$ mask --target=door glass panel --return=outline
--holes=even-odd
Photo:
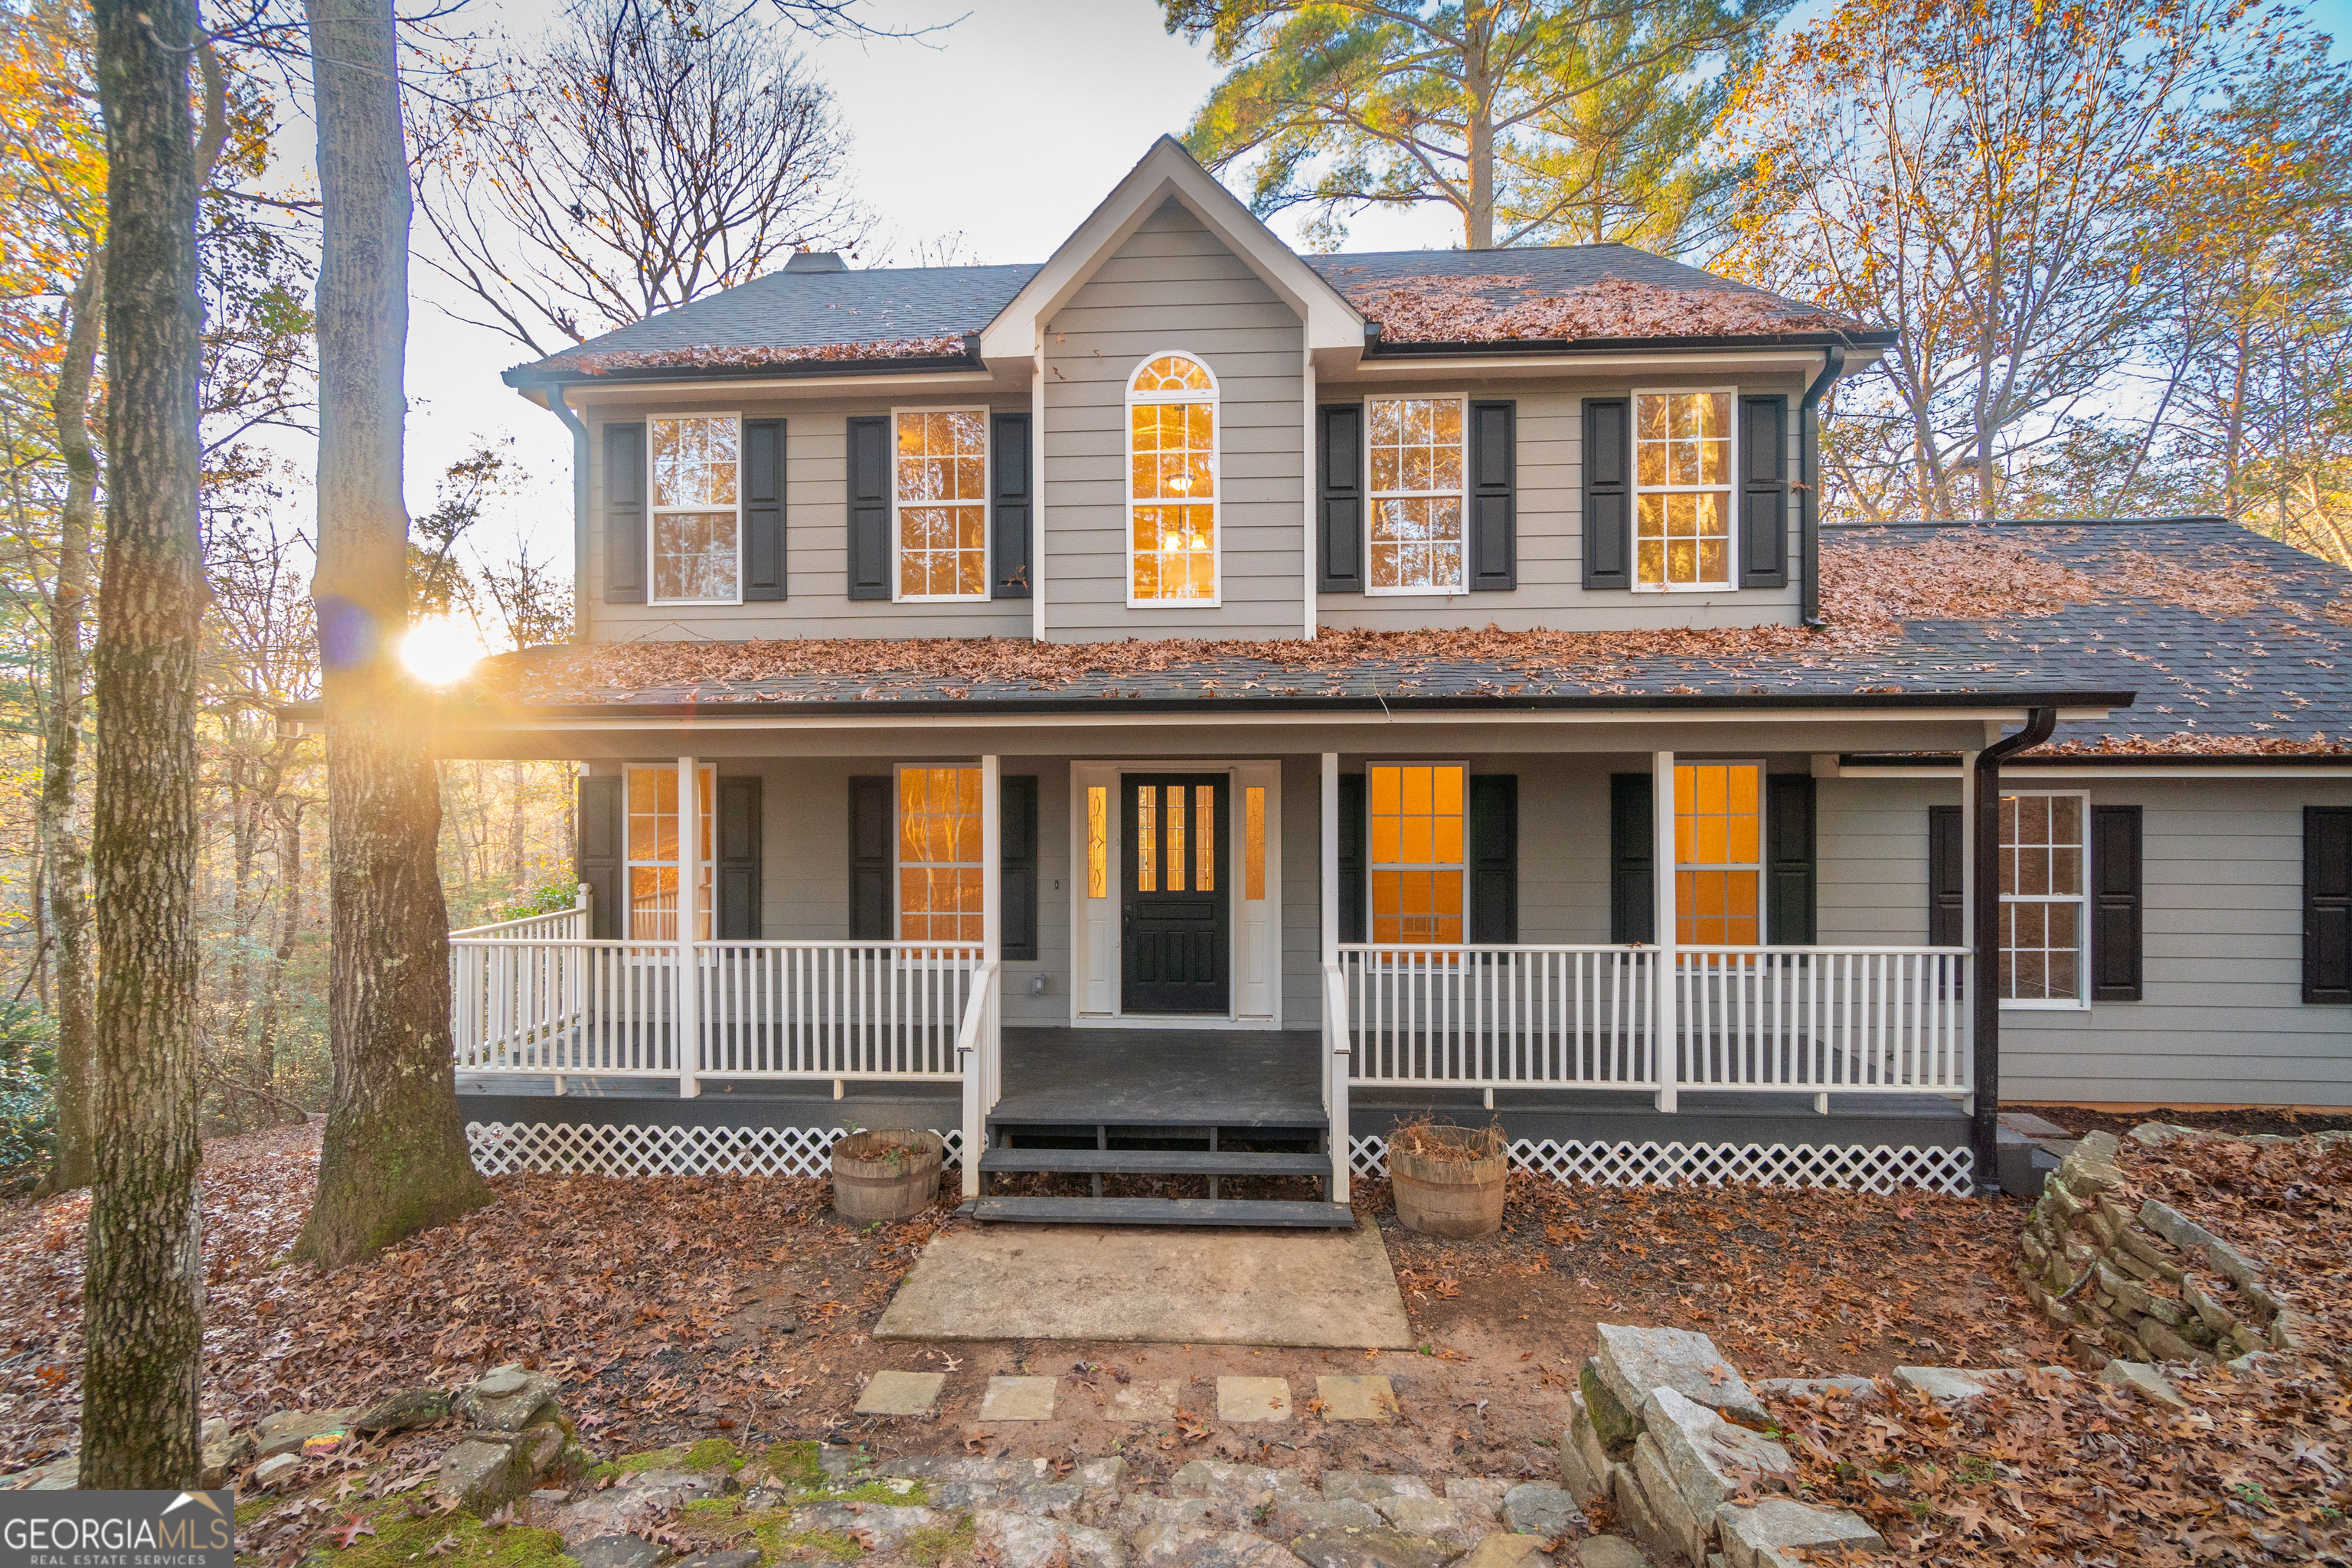
[[[1214,853],[1214,786],[1202,785],[1195,788],[1195,837],[1197,847],[1197,870],[1195,888],[1199,892],[1214,891],[1213,857]]]
[[[1137,788],[1137,818],[1136,847],[1139,891],[1158,891],[1157,871],[1159,830],[1157,813],[1157,791],[1155,786],[1142,785]]]
[[[1265,896],[1265,792],[1263,786],[1249,786],[1245,792],[1245,899],[1263,900]]]
[[[1108,897],[1108,790],[1106,786],[1091,786],[1087,792],[1088,834],[1087,840],[1087,893],[1090,898],[1100,899]]]
[[[1185,842],[1185,800],[1182,786],[1167,786],[1167,887],[1170,891],[1185,891],[1186,861]]]

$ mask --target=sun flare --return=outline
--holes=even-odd
[[[451,616],[433,616],[416,622],[403,637],[400,652],[401,662],[412,676],[428,686],[447,687],[464,679],[488,652],[478,631],[470,622]]]

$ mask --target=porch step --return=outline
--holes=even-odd
[[[1319,1202],[1212,1199],[1045,1197],[985,1197],[967,1200],[956,1212],[975,1220],[1014,1223],[1154,1226],[1208,1226],[1293,1228],[1354,1228],[1355,1218],[1349,1206]]]
[[[1328,1176],[1331,1171],[1331,1156],[1315,1152],[1259,1152],[1241,1151],[1177,1151],[1126,1149],[1060,1149],[992,1148],[982,1154],[981,1168],[985,1173],[1048,1173],[1208,1175]]]

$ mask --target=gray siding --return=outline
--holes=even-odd
[[[1582,588],[1582,399],[1587,396],[1622,396],[1635,390],[1722,387],[1720,378],[1650,375],[1634,378],[1564,377],[1536,382],[1511,380],[1329,384],[1318,389],[1318,404],[1350,402],[1375,395],[1454,395],[1515,399],[1517,405],[1517,589],[1511,591],[1437,595],[1319,594],[1319,624],[1349,629],[1407,630],[1422,627],[1584,630],[1729,626],[1794,622],[1799,614],[1801,573],[1792,569],[1786,589],[1675,592],[1587,591]],[[1786,392],[1791,403],[1786,461],[1792,480],[1799,472],[1794,405],[1804,388],[1802,377],[1755,377],[1738,384],[1739,393]],[[1801,562],[1797,492],[1792,485],[1787,513],[1789,561]]]
[[[603,425],[692,410],[677,405],[598,410],[593,422],[588,542],[580,565],[585,641],[1029,636],[1033,616],[1029,600],[901,604],[847,599],[847,526],[846,421],[851,416],[889,414],[894,403],[888,398],[834,401],[816,407],[746,398],[701,406],[740,412],[747,418],[781,417],[786,420],[786,600],[734,606],[606,603]],[[898,407],[987,406],[990,397],[974,395],[908,397]],[[994,405],[1025,413],[1028,403],[998,397]]]
[[[1303,334],[1296,315],[1250,268],[1171,200],[1119,246],[1051,322],[1047,331],[1045,563],[1047,637],[1078,641],[1139,637],[1286,637],[1303,635],[1305,616]],[[1126,386],[1145,356],[1170,349],[1190,353],[1207,363],[1219,382],[1221,606],[1128,608]]]

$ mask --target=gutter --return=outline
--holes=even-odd
[[[1818,628],[1825,625],[1820,610],[1819,539],[1820,534],[1819,407],[1822,397],[1843,372],[1846,356],[1843,346],[1824,348],[1822,369],[1804,392],[1798,411],[1801,440],[1800,476],[1801,553],[1802,560],[1801,621],[1806,626]]]
[[[727,366],[704,366],[688,363],[645,365],[592,373],[562,367],[543,371],[536,365],[518,366],[501,373],[501,380],[511,387],[688,381],[706,382],[792,379],[821,380],[834,377],[985,370],[979,350],[979,333],[965,333],[963,352],[958,354],[860,359],[814,359]]]
[[[2000,1000],[1998,982],[2000,942],[2000,773],[2004,759],[2045,742],[2054,731],[2058,715],[2054,707],[2035,706],[2023,730],[1977,752],[1974,775],[1973,964],[1969,984],[1973,992],[1973,1084],[1970,1140],[1976,1193],[1980,1197],[2000,1195],[1999,1166],[1999,1095]]]
[[[1628,352],[1748,351],[1762,348],[1822,348],[1838,353],[1841,363],[1847,348],[1883,349],[1895,345],[1898,336],[1891,331],[1823,332],[1547,339],[1504,339],[1398,342],[1382,336],[1377,322],[1367,325],[1362,359],[1369,361],[1456,356],[1510,357],[1528,355],[1622,354]]]
[[[574,602],[573,623],[576,637],[585,623],[589,492],[590,437],[583,421],[564,401],[563,384],[551,382],[548,386],[548,406],[573,435],[574,563]]]

